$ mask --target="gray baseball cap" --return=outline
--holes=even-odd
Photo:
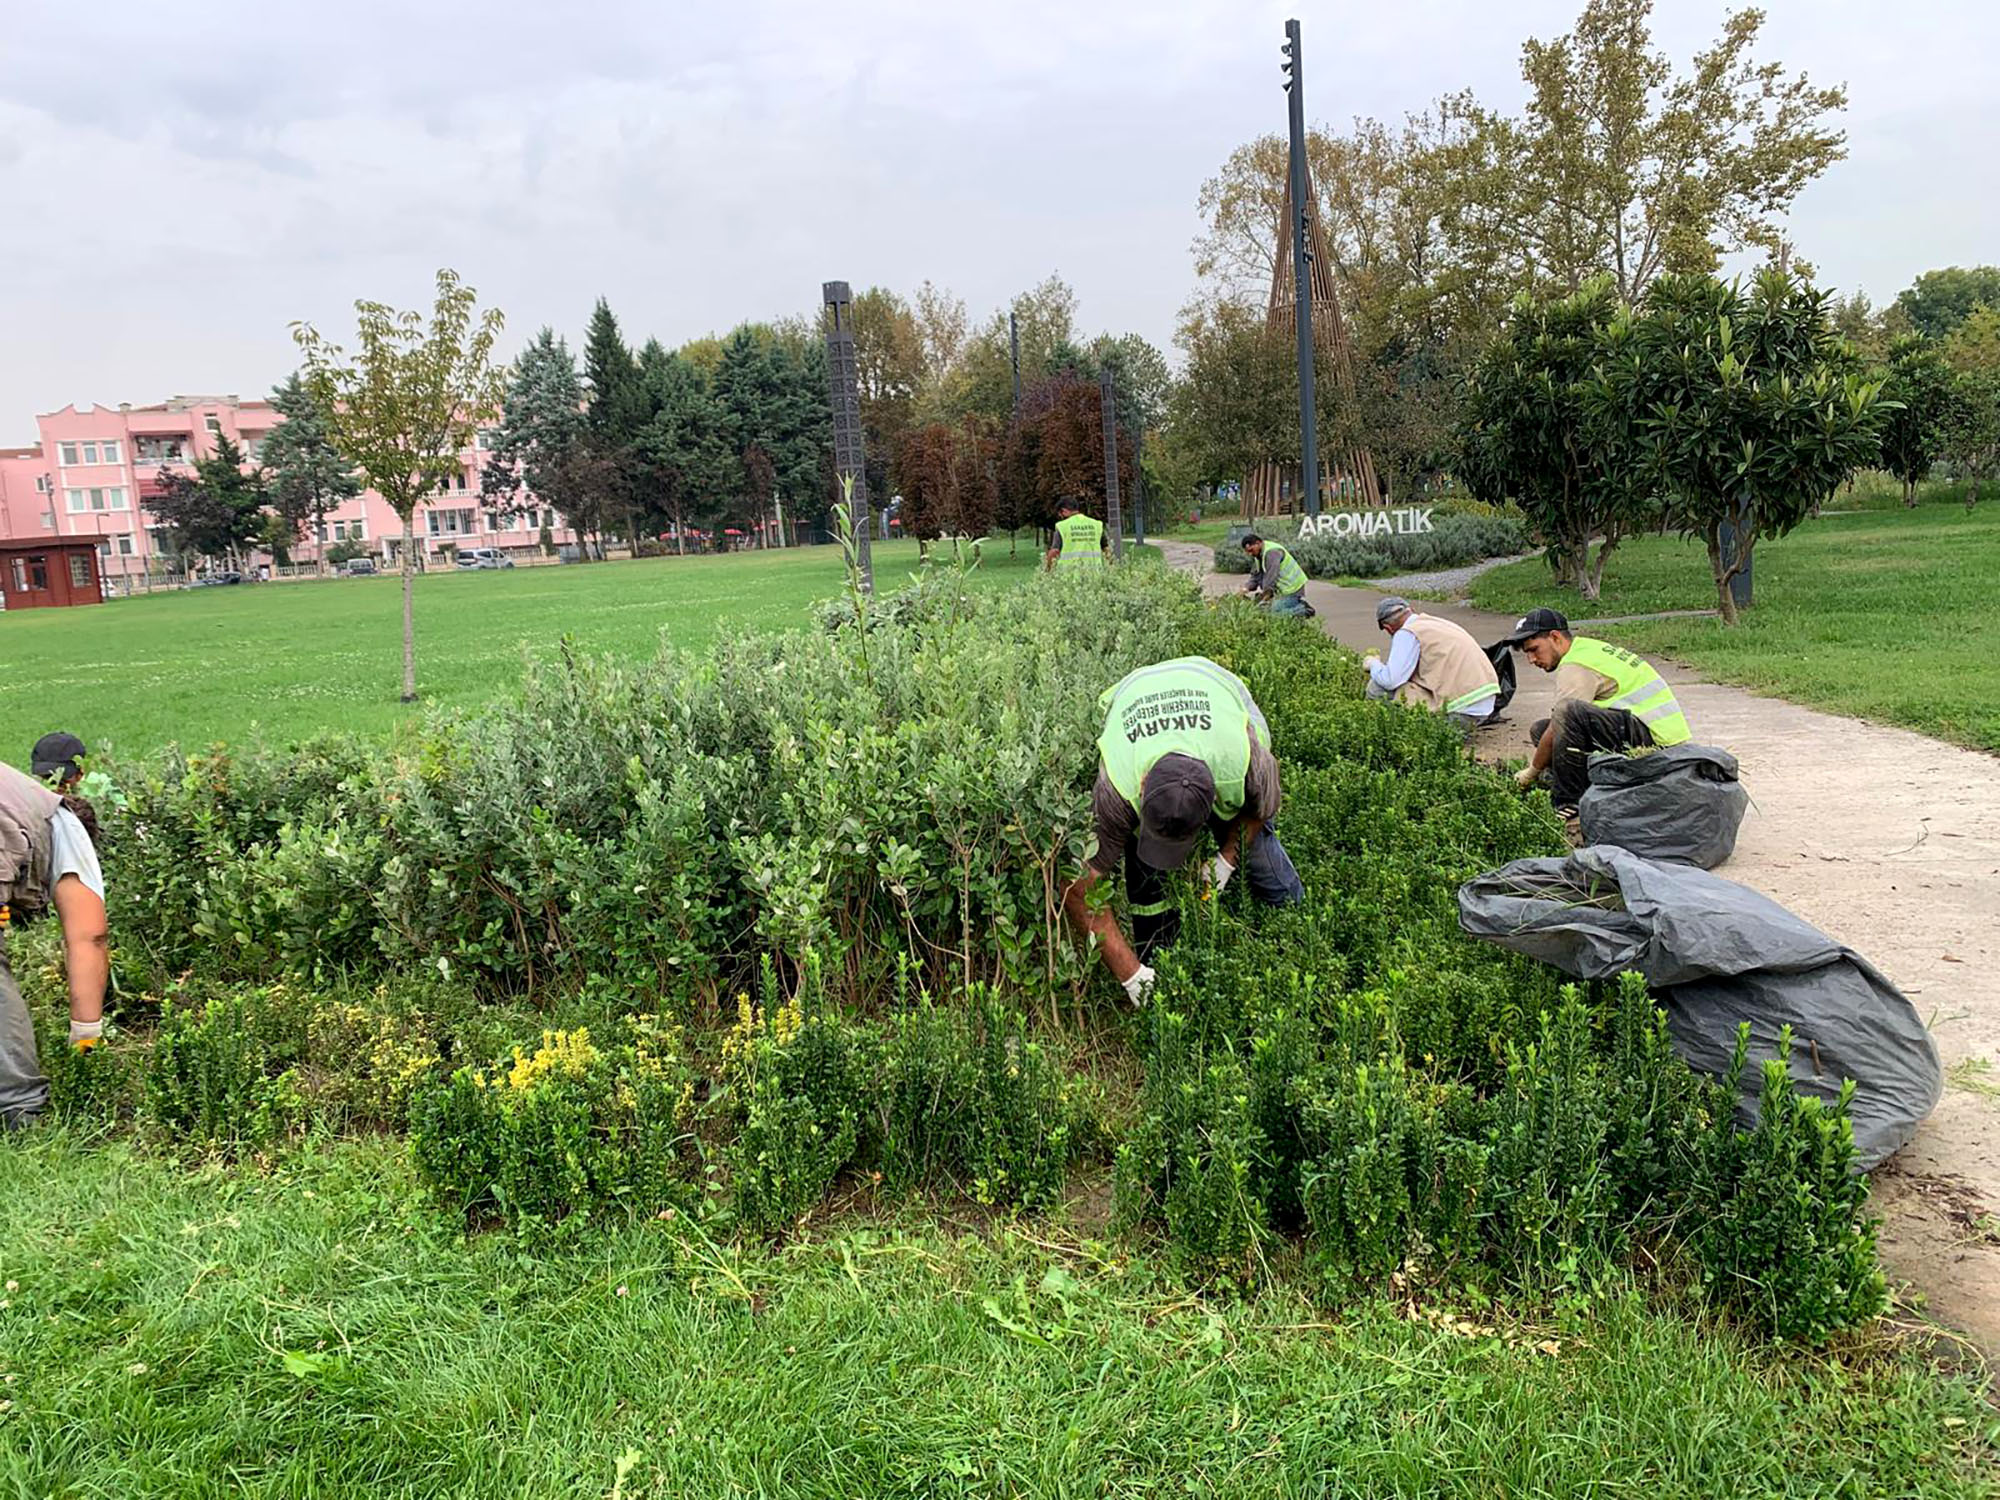
[[[1184,864],[1214,810],[1216,791],[1214,778],[1207,764],[1192,756],[1177,753],[1165,756],[1148,771],[1142,783],[1140,821],[1135,851],[1141,863],[1159,870],[1174,870]]]
[[[1412,607],[1409,601],[1399,596],[1388,596],[1379,601],[1376,610],[1376,619],[1378,626],[1383,625],[1400,614],[1410,611]]]

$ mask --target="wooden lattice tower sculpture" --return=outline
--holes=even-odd
[[[1340,401],[1351,411],[1357,395],[1351,348],[1340,308],[1315,195],[1307,176],[1307,226],[1313,342],[1331,372]],[[1296,337],[1297,301],[1291,226],[1295,219],[1288,176],[1266,317],[1273,336]],[[1304,510],[1304,492],[1298,481],[1300,464],[1265,461],[1253,470],[1246,487],[1246,512],[1253,517],[1280,514],[1288,505]],[[1362,506],[1380,506],[1382,499],[1376,469],[1365,445],[1345,450],[1332,450],[1323,461],[1336,499],[1347,497]]]

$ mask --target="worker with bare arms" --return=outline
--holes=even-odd
[[[1218,850],[1204,870],[1211,894],[1219,897],[1239,867],[1246,870],[1251,893],[1264,904],[1286,905],[1303,899],[1302,884],[1272,825],[1280,802],[1280,778],[1264,718],[1242,680],[1205,657],[1173,659],[1132,672],[1101,696],[1107,718],[1099,740],[1100,768],[1093,796],[1095,846],[1082,873],[1063,893],[1063,906],[1074,928],[1095,938],[1105,963],[1134,1005],[1143,1002],[1156,977],[1149,961],[1155,950],[1178,935],[1178,913],[1169,897],[1168,877],[1186,863],[1205,829],[1213,834]],[[1128,943],[1110,909],[1092,897],[1122,863],[1132,916],[1133,941]]]

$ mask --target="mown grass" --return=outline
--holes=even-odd
[[[1963,509],[1955,489],[1933,487],[1919,509],[1872,508],[1810,520],[1785,539],[1760,544],[1755,555],[1756,604],[1734,631],[1712,618],[1621,622],[1601,632],[1636,650],[1679,658],[1708,676],[1843,714],[1901,726],[1984,751],[2000,749],[2000,508]],[[1715,596],[1701,545],[1676,538],[1644,537],[1622,543],[1607,566],[1602,600],[1590,606],[1552,586],[1546,564],[1538,559],[1499,568],[1475,581],[1471,600],[1480,607],[1511,615],[1550,602],[1575,617],[1714,608]]]
[[[173,592],[118,600],[95,608],[0,613],[0,758],[23,764],[32,741],[54,727],[72,730],[93,747],[140,753],[171,741],[192,747],[259,734],[279,744],[329,727],[379,735],[422,714],[422,706],[400,704],[400,580],[387,576]],[[844,587],[840,549],[822,548],[422,576],[415,593],[419,691],[424,703],[472,706],[509,692],[518,684],[523,650],[550,651],[567,635],[581,651],[649,657],[663,641],[697,647],[727,631],[780,629],[805,623],[810,606]],[[983,585],[1020,578],[1040,560],[1031,536],[1011,556],[1005,536],[989,544],[974,581]],[[915,542],[890,542],[873,549],[880,588],[899,588],[918,564]]]
[[[423,1204],[394,1143],[368,1140],[299,1151],[265,1172],[172,1163],[50,1129],[0,1150],[6,1308],[0,1311],[0,1489],[37,1497],[851,1495],[1427,1495],[1458,1496],[1971,1495],[1990,1492],[1997,1422],[1975,1387],[1882,1350],[1839,1361],[1753,1345],[1614,1287],[1572,1296],[1522,1322],[1489,1311],[1365,1303],[1328,1322],[1294,1291],[1214,1303],[1185,1296],[1146,1256],[1099,1243],[1085,1224],[1002,1222],[977,1231],[922,1216],[850,1217],[780,1250],[736,1252],[671,1221],[634,1226],[531,1259],[499,1235],[468,1240]]]

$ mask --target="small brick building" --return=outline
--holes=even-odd
[[[96,545],[88,540],[52,538],[45,540],[0,540],[0,602],[7,611],[28,608],[102,603],[103,595]]]

